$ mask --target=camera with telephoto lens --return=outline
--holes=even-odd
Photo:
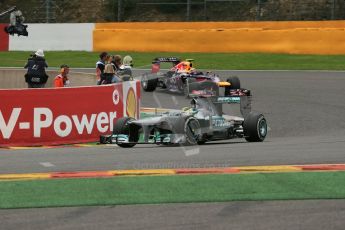
[[[11,35],[17,34],[18,36],[22,35],[23,36],[28,36],[27,25],[24,25],[23,23],[25,19],[21,11],[16,8],[18,7],[15,6],[5,11],[0,13],[0,17],[2,17],[8,14],[10,14],[10,21],[9,25],[4,28],[5,32]]]
[[[22,35],[23,36],[28,36],[28,33],[26,28],[29,26],[20,23],[16,23],[16,25],[15,26],[11,25],[5,27],[5,32],[11,35],[17,34],[18,36]]]

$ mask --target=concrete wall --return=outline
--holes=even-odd
[[[19,69],[10,69],[2,68],[4,69],[0,69],[0,88],[2,89],[17,88],[27,88],[27,84],[25,82],[24,76],[26,72],[25,68],[21,70]],[[73,72],[73,70],[72,69],[69,75],[70,75],[71,86],[86,86],[95,85],[96,83],[96,78],[95,74],[81,73],[77,72]],[[56,71],[47,71],[49,78],[46,84],[46,88],[49,88],[53,86],[53,81],[54,77],[59,73]]]
[[[192,22],[141,23],[98,23],[93,31],[94,51],[110,50],[127,51],[156,52],[235,52],[287,53],[296,54],[345,54],[345,21],[321,21],[315,22],[302,21],[298,22]]]
[[[248,52],[275,53],[312,54],[345,54],[345,21],[286,21],[282,22],[162,22],[140,23],[114,23],[80,24],[76,23],[62,24],[28,24],[29,37],[10,36],[8,44],[6,39],[0,40],[0,49],[5,50],[9,46],[8,50],[23,50],[32,51],[40,48],[47,51],[56,50],[111,51],[109,50],[122,51],[158,52]],[[5,34],[0,30],[0,37]]]

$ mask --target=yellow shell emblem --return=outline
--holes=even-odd
[[[135,93],[133,87],[129,88],[127,95],[126,104],[126,113],[128,117],[131,117],[136,118],[137,112],[137,102]]]

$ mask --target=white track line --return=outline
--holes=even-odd
[[[40,162],[38,163],[44,167],[55,167],[55,165],[49,162]]]

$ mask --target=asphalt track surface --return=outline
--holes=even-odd
[[[152,145],[138,145],[130,150],[112,146],[101,146],[86,148],[37,149],[29,150],[0,150],[0,173],[22,173],[64,171],[81,171],[123,169],[204,167],[216,167],[258,165],[267,165],[345,163],[345,99],[345,72],[289,71],[218,71],[223,78],[236,74],[241,80],[242,87],[251,89],[254,96],[252,109],[261,112],[266,116],[270,129],[267,139],[262,143],[247,143],[241,138],[193,147],[164,147]],[[121,229],[272,229],[342,229],[345,224],[344,216],[345,200],[335,201],[296,201],[274,202],[239,202],[215,204],[183,204],[179,205],[96,207],[80,208],[65,208],[42,210],[2,210],[0,216],[8,216],[1,229],[20,228],[21,224],[29,229],[57,229],[94,229],[92,223],[97,222],[100,229]],[[142,93],[142,106],[151,107],[174,108],[178,109],[190,104],[182,95],[168,93],[159,90],[154,93]],[[237,107],[231,106],[223,110],[231,114],[239,114]],[[34,217],[32,221],[24,220],[28,216]],[[57,216],[65,225],[58,224]],[[86,225],[80,224],[84,217]]]
[[[113,229],[138,230],[149,229],[156,230],[189,229],[204,230],[217,229],[236,230],[240,229],[247,230],[277,230],[294,230],[298,229],[305,230],[312,230],[319,229],[325,230],[331,229],[344,230],[345,205],[336,200],[327,201],[317,200],[309,200],[307,201],[276,201],[256,202],[252,201],[246,202],[213,203],[183,204],[141,205],[116,206],[100,207],[84,207],[35,209],[0,210],[1,229],[45,229],[60,230],[71,229],[76,230]],[[10,226],[13,228],[6,228]]]

